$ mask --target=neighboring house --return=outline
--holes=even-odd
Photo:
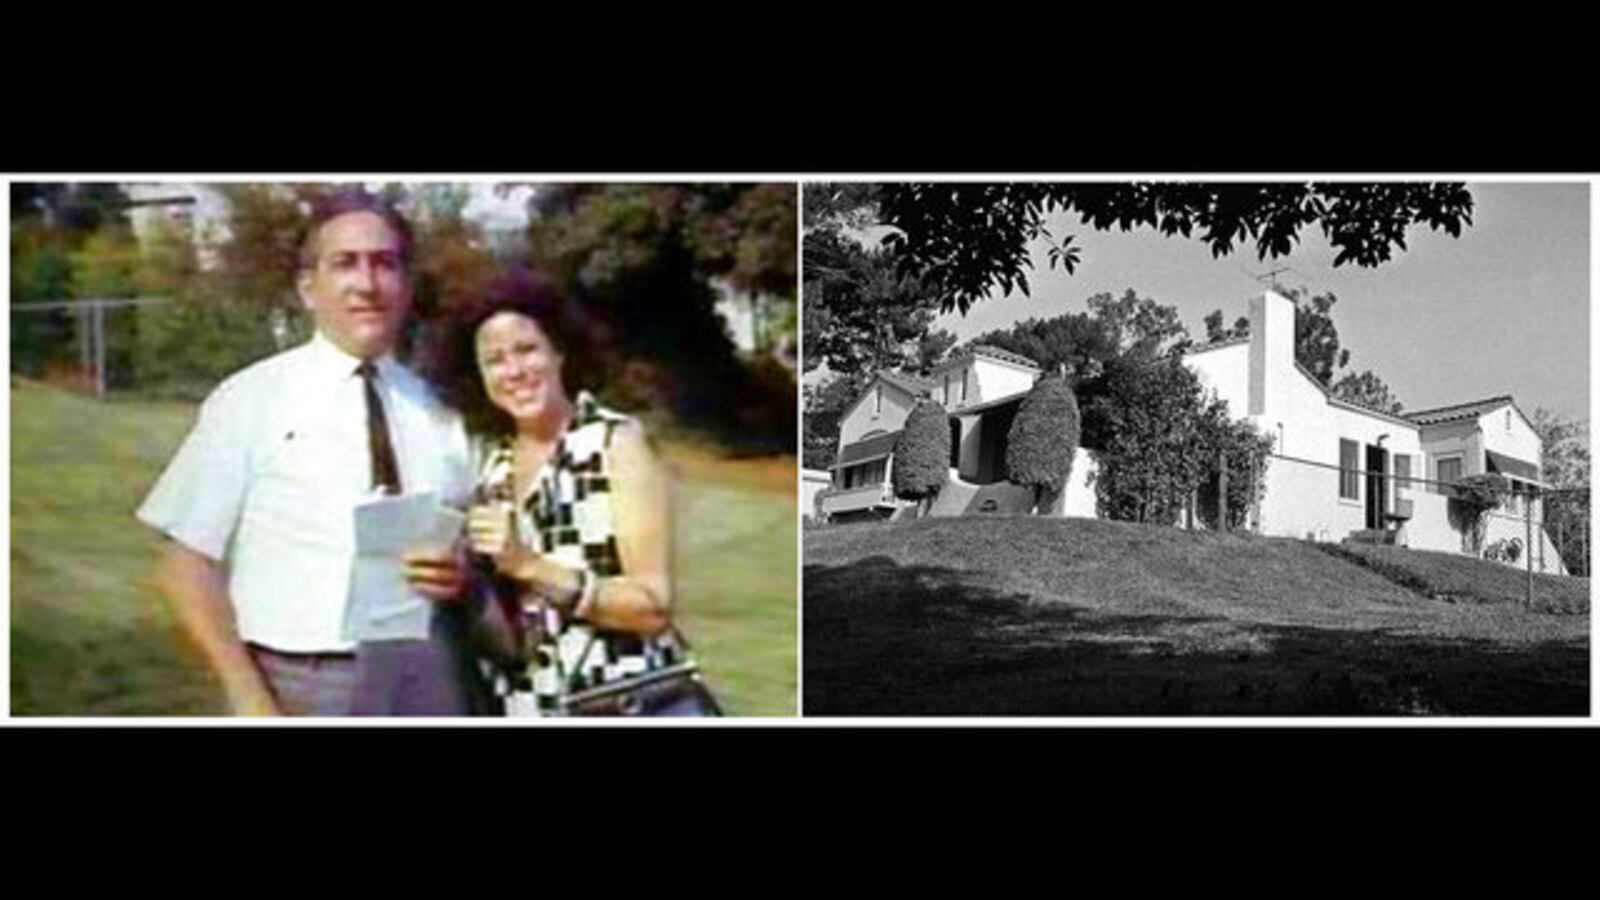
[[[895,498],[890,483],[890,461],[896,441],[912,408],[928,393],[928,384],[918,377],[894,372],[877,374],[841,417],[839,450],[833,470],[832,487],[820,493],[816,501],[818,517],[831,521],[861,518],[886,518],[905,504]]]
[[[832,482],[831,473],[825,470],[802,468],[801,473],[801,488],[800,505],[803,518],[817,518],[817,495],[831,486]]]
[[[1294,302],[1269,291],[1250,300],[1250,336],[1197,348],[1183,357],[1205,387],[1227,403],[1231,414],[1274,438],[1274,455],[1266,465],[1264,494],[1253,520],[1260,533],[1317,540],[1374,539],[1419,549],[1465,552],[1467,540],[1449,515],[1448,488],[1418,480],[1445,482],[1490,471],[1508,476],[1516,491],[1508,507],[1489,513],[1483,543],[1524,539],[1523,513],[1531,513],[1535,569],[1564,573],[1562,562],[1542,528],[1542,503],[1529,500],[1529,488],[1541,486],[1540,443],[1529,422],[1509,396],[1395,416],[1336,399],[1294,359]],[[831,519],[889,515],[902,506],[889,487],[894,443],[915,400],[930,396],[951,413],[952,482],[933,504],[934,515],[1018,509],[1027,492],[1004,481],[1005,444],[1018,406],[1041,372],[1029,359],[996,348],[979,345],[949,359],[922,379],[894,373],[879,374],[841,419],[840,450],[832,487],[819,496],[819,516]],[[1094,496],[1087,482],[1095,467],[1093,455],[1079,447],[1067,488],[1052,514],[1094,517]]]
[[[183,182],[123,183],[122,188],[135,205],[129,211],[130,225],[142,247],[151,240],[153,223],[161,219],[182,234],[188,235],[196,249],[197,263],[202,270],[213,270],[218,264],[218,249],[229,237],[227,222],[229,207],[227,199],[211,185]]]
[[[909,504],[894,497],[892,486],[892,452],[907,417],[918,400],[928,398],[940,403],[949,413],[951,433],[951,483],[934,503],[933,515],[952,515],[970,511],[1023,511],[1032,493],[1005,481],[1004,461],[1009,431],[1018,407],[1042,372],[1030,359],[998,348],[980,344],[957,353],[922,377],[896,373],[879,373],[840,418],[840,450],[834,470],[833,487],[819,496],[819,516],[832,520],[889,516]],[[1092,457],[1080,448],[1072,469],[1068,488],[1056,502],[1055,514],[1093,516],[1093,497],[1086,480],[1093,469]]]

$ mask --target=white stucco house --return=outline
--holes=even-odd
[[[926,396],[937,401],[949,412],[952,450],[950,482],[933,504],[931,514],[940,516],[982,512],[1024,511],[1031,501],[1031,491],[1005,481],[1004,460],[1011,424],[1020,404],[1042,372],[1030,359],[1001,349],[980,344],[953,355],[924,377],[880,372],[841,417],[839,449],[832,487],[818,496],[818,515],[829,520],[892,516],[911,505],[894,497],[891,484],[893,448],[916,401]],[[1079,447],[1066,488],[1051,511],[1058,515],[1094,516],[1094,496],[1087,479],[1094,468],[1093,455]]]
[[[1543,528],[1541,502],[1528,496],[1529,489],[1542,486],[1540,441],[1527,418],[1508,395],[1394,416],[1334,398],[1294,359],[1294,302],[1270,291],[1251,299],[1249,336],[1196,348],[1183,358],[1206,388],[1228,404],[1231,413],[1273,438],[1274,447],[1264,475],[1265,493],[1250,521],[1259,533],[1324,541],[1367,539],[1427,550],[1475,552],[1449,513],[1449,483],[1466,476],[1497,471],[1513,483],[1515,494],[1503,508],[1487,513],[1484,544],[1525,540],[1525,531],[1532,531],[1531,551],[1536,570],[1565,574],[1565,568]],[[891,372],[878,375],[841,419],[840,449],[831,487],[817,495],[817,514],[827,519],[894,516],[907,505],[893,497],[889,479],[894,443],[916,399],[930,396],[949,410],[952,436],[951,483],[933,504],[935,516],[1025,509],[1027,491],[1004,480],[1005,443],[1016,408],[1041,373],[1031,360],[997,348],[977,346],[949,359],[923,379]],[[1092,453],[1079,448],[1067,488],[1051,512],[1061,515],[1093,517],[1096,508],[1089,478],[1095,467]]]

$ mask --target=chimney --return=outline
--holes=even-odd
[[[1281,410],[1287,402],[1286,392],[1294,371],[1295,323],[1296,306],[1293,301],[1270,290],[1250,300],[1249,415],[1265,415],[1269,409]]]

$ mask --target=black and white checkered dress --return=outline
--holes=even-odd
[[[613,526],[609,449],[615,428],[630,418],[602,407],[586,391],[577,398],[572,422],[521,502],[516,504],[519,536],[535,551],[564,566],[586,569],[594,579],[624,574]],[[528,595],[522,604],[528,642],[524,672],[498,672],[495,686],[509,716],[545,716],[559,714],[561,697],[675,664],[687,655],[673,631],[650,637],[596,628]],[[516,454],[510,437],[485,447],[479,489],[485,493],[510,495]]]

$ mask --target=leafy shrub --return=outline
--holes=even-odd
[[[1510,484],[1504,476],[1492,473],[1468,476],[1457,481],[1447,505],[1447,514],[1451,525],[1462,532],[1465,550],[1474,554],[1480,553],[1486,526],[1485,513],[1500,506],[1502,501],[1510,492]]]
[[[1005,462],[1010,481],[1033,489],[1033,512],[1039,512],[1065,488],[1080,435],[1080,417],[1075,395],[1062,376],[1047,376],[1040,379],[1022,402],[1010,430]]]
[[[892,465],[892,482],[896,497],[918,501],[925,506],[948,482],[950,447],[949,418],[943,407],[935,401],[924,399],[914,407],[895,446]]]

